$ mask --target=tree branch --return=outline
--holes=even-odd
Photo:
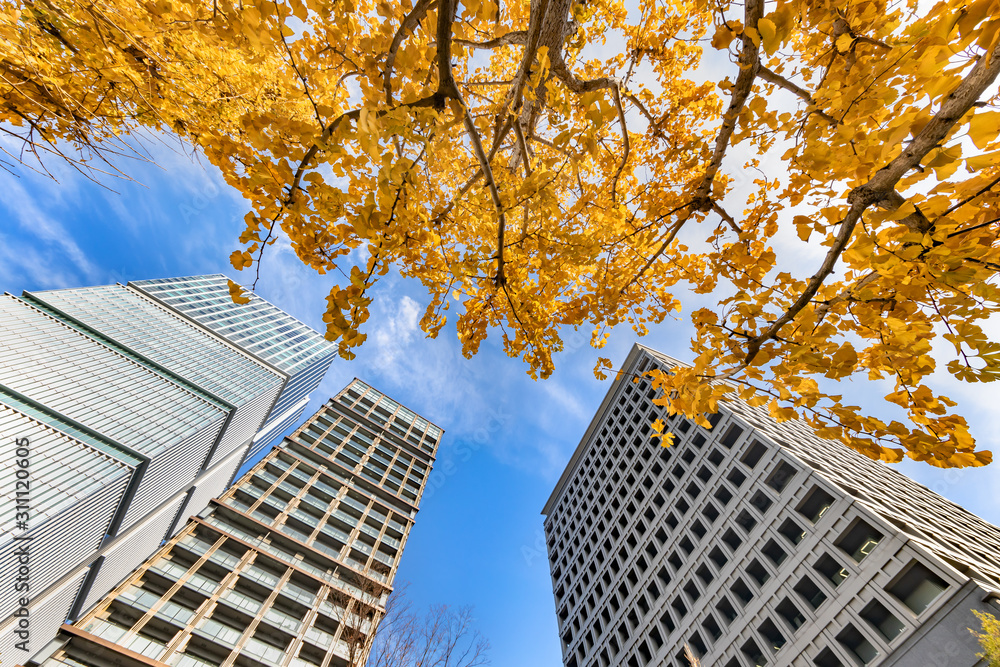
[[[760,67],[758,47],[744,30],[742,38],[742,46],[739,61],[739,73],[733,88],[730,104],[724,115],[722,124],[717,135],[713,154],[702,181],[695,194],[696,205],[699,210],[708,210],[711,206],[709,202],[712,192],[712,184],[724,158],[739,115],[749,98]],[[763,15],[763,0],[746,0],[744,26],[756,28]]]
[[[793,82],[778,74],[761,64],[757,75],[763,80],[776,85],[789,91],[795,94],[806,102],[810,107],[816,107],[816,103],[810,93]],[[814,113],[833,125],[840,125],[839,121],[825,112],[816,108],[809,112]]]
[[[881,169],[866,183],[853,189],[848,196],[850,207],[820,268],[810,279],[806,288],[795,302],[764,331],[750,341],[744,359],[738,367],[726,373],[721,379],[726,379],[751,364],[764,342],[775,337],[781,328],[805,308],[830,274],[851,238],[854,229],[864,212],[871,206],[891,198],[896,184],[905,173],[919,165],[921,159],[944,139],[957,121],[970,109],[980,96],[996,79],[1000,71],[1000,43],[993,51],[981,57],[954,91],[946,97],[939,110],[898,156]]]
[[[454,43],[468,48],[484,50],[490,50],[511,45],[525,45],[527,42],[527,31],[513,31],[501,36],[484,42],[478,42],[462,39],[455,39]]]
[[[615,174],[612,179],[612,202],[616,199],[617,182],[628,160],[630,153],[630,142],[625,115],[622,103],[621,84],[617,78],[611,77],[602,77],[590,80],[580,80],[569,68],[561,57],[552,62],[552,70],[571,91],[578,93],[592,92],[597,90],[610,89],[618,115],[623,145],[623,155]]]
[[[391,79],[397,52],[407,34],[413,31],[431,8],[436,4],[437,0],[419,0],[413,8],[404,18],[396,32],[388,50],[383,71],[383,84],[387,103],[391,105],[392,101],[392,83]]]

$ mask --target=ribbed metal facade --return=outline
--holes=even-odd
[[[2,657],[2,664],[22,663],[51,639],[58,624],[48,616],[77,617],[112,588],[227,486],[290,379],[287,371],[135,288],[115,285],[0,296],[0,460],[5,481],[0,517],[0,577],[11,582],[18,567],[16,549],[31,541],[31,589],[25,594],[7,586],[0,592],[0,636],[8,637],[18,622],[14,615],[24,594],[45,620],[32,620],[30,650]],[[15,518],[15,460],[18,439],[28,439],[30,484],[27,528]],[[268,354],[275,359],[300,344],[297,333],[270,337]],[[217,312],[225,312],[227,303],[216,303]],[[51,602],[54,590],[63,597]]]
[[[283,416],[278,416],[270,420],[266,426],[255,438],[247,454],[246,459],[251,460],[281,440],[282,436],[287,430],[300,423],[308,402],[308,396],[293,406]]]
[[[243,667],[340,667],[363,665],[393,582],[443,431],[356,379],[238,481],[203,518],[192,519],[181,532],[64,634],[62,646],[32,663],[52,667],[101,667],[110,664],[132,667],[151,664],[178,667],[238,666]]]
[[[31,637],[54,638],[68,615],[86,573],[81,570],[65,580],[53,585],[41,595],[34,598],[29,607]],[[0,662],[4,667],[17,664],[24,659],[24,652],[15,646],[22,638],[15,634],[15,627],[7,627],[0,635]]]

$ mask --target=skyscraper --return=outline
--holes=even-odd
[[[775,422],[765,410],[735,399],[720,404],[708,430],[681,418],[666,420],[678,439],[670,449],[649,438],[649,423],[665,415],[648,380],[631,381],[653,367],[670,368],[680,362],[642,346],[634,346],[543,510],[557,615],[565,666],[660,665],[688,667],[684,646],[712,667],[880,665],[974,667],[979,647],[967,628],[979,626],[972,609],[1000,613],[1000,530],[885,465],[819,437],[801,421]]]
[[[179,278],[170,278],[129,282],[129,286],[155,299],[162,304],[208,328],[243,349],[284,372],[289,377],[261,431],[246,457],[252,458],[278,438],[289,427],[299,422],[311,393],[316,389],[335,355],[335,347],[316,332],[255,294],[249,294],[250,301],[246,304],[233,304],[228,288],[228,279],[220,274]]]
[[[90,607],[183,524],[183,517],[199,511],[228,485],[288,384],[289,374],[245,348],[243,341],[216,332],[172,310],[137,289],[114,285],[3,296],[0,300],[0,444],[4,476],[0,568],[4,581],[15,581],[24,568],[27,589],[11,585],[0,590],[0,660],[5,664],[20,651],[19,660],[51,638],[61,623]],[[30,615],[30,641],[13,631]],[[294,351],[301,342],[298,333],[286,333],[285,347]]]
[[[363,665],[393,582],[442,433],[439,428],[356,379],[240,479],[212,507],[190,521],[180,532],[73,626],[65,626],[60,637],[29,663],[46,667],[86,667],[158,665],[177,667],[244,666],[337,667]]]

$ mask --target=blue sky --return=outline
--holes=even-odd
[[[354,361],[335,361],[310,407],[310,412],[356,375],[442,426],[447,432],[399,573],[414,604],[474,605],[479,628],[491,641],[493,664],[529,667],[561,664],[542,530],[541,508],[608,387],[592,377],[597,353],[586,344],[590,335],[569,336],[567,351],[556,357],[557,370],[549,380],[532,382],[520,361],[507,358],[492,337],[473,360],[464,360],[452,330],[446,328],[438,340],[424,339],[417,326],[426,298],[419,285],[389,276],[378,290],[368,326],[369,339]],[[147,164],[126,165],[138,182],[108,181],[103,188],[53,163],[59,183],[23,171],[18,177],[0,173],[0,287],[9,292],[119,282],[144,278],[223,272],[238,280],[247,278],[228,265],[246,208],[241,199],[222,184],[213,169],[163,145],[154,151],[159,167]],[[330,279],[301,266],[288,247],[277,245],[267,250],[258,291],[265,298],[319,330]],[[1000,523],[1000,464],[977,470],[939,471],[920,464],[902,464],[901,470],[993,523]],[[943,376],[938,385],[958,401],[982,447],[1000,450],[1000,428],[994,414],[1000,393],[992,386],[964,386]],[[642,342],[682,359],[688,358],[686,316],[654,328]],[[622,362],[636,335],[625,327],[615,332],[603,355]],[[890,391],[888,385],[845,387],[863,405]],[[697,303],[692,297],[683,298],[687,312]],[[813,253],[803,251],[795,256],[806,263]]]

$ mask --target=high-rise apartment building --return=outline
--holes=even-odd
[[[765,411],[735,399],[721,404],[709,430],[681,418],[666,419],[678,439],[669,449],[650,438],[650,422],[666,417],[644,372],[654,367],[669,368],[680,362],[641,346],[634,346],[543,510],[558,622],[565,666],[688,666],[685,645],[708,667],[794,666],[798,667],[979,665],[977,642],[968,629],[980,627],[971,610],[1000,613],[1000,530],[887,466],[819,437],[802,421],[776,422]]]
[[[4,482],[0,530],[0,578],[6,583],[0,590],[0,664],[15,664],[46,643],[65,619],[73,618],[92,605],[185,524],[183,518],[198,511],[227,487],[288,387],[291,374],[252,351],[244,339],[200,324],[134,287],[113,285],[0,296],[0,449]],[[284,330],[285,341],[274,341],[274,349],[293,353],[303,344],[301,330]],[[14,631],[30,616],[30,640]],[[322,338],[313,331],[311,342]]]
[[[356,379],[257,464],[206,511],[190,520],[182,530],[76,623],[69,627],[29,664],[47,667],[161,666],[182,667],[338,667],[363,665],[393,582],[442,433],[441,429]]]

